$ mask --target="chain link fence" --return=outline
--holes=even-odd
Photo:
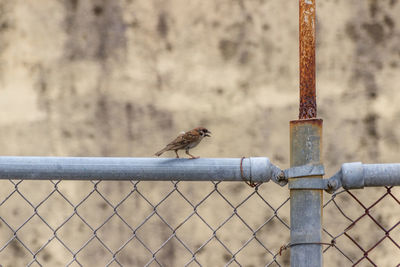
[[[288,191],[274,184],[264,184],[253,189],[243,183],[221,182],[145,182],[131,181],[121,182],[99,181],[52,181],[2,180],[1,185],[0,215],[0,263],[4,266],[197,266],[287,266],[289,262],[289,252],[279,256],[280,247],[289,240],[289,204]]]
[[[400,187],[377,187],[375,188],[366,188],[362,190],[342,190],[337,192],[332,195],[328,195],[324,204],[324,226],[323,230],[326,242],[331,244],[324,247],[325,266],[338,266],[339,264],[343,266],[400,266]]]
[[[154,182],[124,181],[120,182],[102,181],[51,181],[3,180],[0,187],[0,265],[5,266],[245,266],[289,266],[289,251],[284,249],[290,240],[289,194],[287,189],[270,183],[251,188],[243,183],[227,182]],[[397,266],[400,262],[400,188],[386,187],[350,191],[344,190],[325,196],[324,211],[324,266]]]

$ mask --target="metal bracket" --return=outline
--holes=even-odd
[[[328,187],[328,180],[313,178],[307,178],[313,176],[321,176],[325,174],[324,167],[321,163],[317,165],[308,165],[296,166],[291,168],[284,171],[286,179],[289,179],[289,189],[318,189],[323,190]]]
[[[299,179],[289,180],[289,189],[315,189],[324,190],[328,188],[328,181],[327,179],[309,178],[297,178]]]
[[[324,167],[321,163],[317,165],[307,165],[297,166],[284,170],[285,176],[287,178],[305,177],[312,176],[316,176],[323,175],[325,174]]]

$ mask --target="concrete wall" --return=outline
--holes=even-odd
[[[276,164],[283,168],[289,167],[289,120],[296,119],[298,114],[298,1],[173,0],[165,1],[45,0],[36,1],[0,0],[0,149],[2,155],[109,156],[127,156],[138,157],[151,156],[179,133],[202,124],[213,132],[213,136],[191,152],[204,157],[268,156]],[[324,160],[328,174],[333,174],[343,162],[355,161],[370,162],[399,162],[400,136],[400,95],[397,91],[400,83],[400,2],[396,0],[327,0],[317,2],[317,77],[318,117],[324,118]],[[66,190],[78,195],[83,190],[81,185],[66,183]],[[31,188],[38,192],[48,185],[31,184]],[[117,196],[122,187],[107,184]],[[200,185],[192,185],[194,190]],[[154,195],[159,191],[153,188]]]

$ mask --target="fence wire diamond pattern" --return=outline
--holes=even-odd
[[[289,240],[289,206],[288,191],[275,185],[267,184],[252,189],[241,183],[215,182],[146,182],[130,181],[122,182],[88,181],[31,181],[12,180],[1,182],[0,201],[0,264],[37,266],[131,266],[287,266],[289,253],[279,254],[279,248]]]
[[[370,188],[362,190],[342,190],[333,194],[324,205],[324,209],[325,213],[324,218],[325,222],[324,233],[327,240],[330,240],[331,246],[324,248],[324,253],[339,252],[335,256],[336,262],[347,265],[356,266],[400,266],[400,192],[400,188],[390,187],[382,188]]]
[[[279,249],[289,242],[289,201],[287,189],[270,183],[262,185],[253,189],[241,183],[215,182],[149,182],[127,181],[123,182],[89,181],[31,181],[12,180],[0,182],[0,264],[6,266],[113,266],[289,266],[289,252]],[[400,234],[400,188],[386,187],[351,191],[343,190],[331,195],[325,195],[324,214],[324,240],[332,246],[324,246],[324,266],[395,266],[399,264],[400,252],[399,238]]]

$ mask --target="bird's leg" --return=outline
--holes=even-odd
[[[176,158],[179,158],[179,156],[177,152],[179,150],[174,150],[176,154]]]
[[[191,156],[190,160],[191,159],[196,159],[200,157],[198,155],[197,157],[192,155],[189,153],[189,149],[187,149],[186,152],[187,155]]]

